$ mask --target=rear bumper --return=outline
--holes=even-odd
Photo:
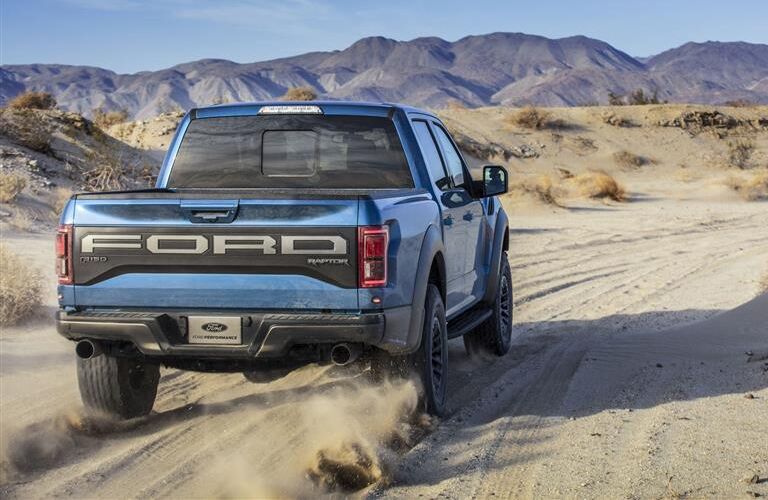
[[[58,311],[56,316],[57,330],[64,337],[71,340],[89,339],[94,340],[131,342],[145,356],[162,358],[211,359],[271,359],[285,357],[293,346],[327,344],[342,342],[358,343],[377,347],[394,353],[402,352],[406,347],[411,311],[411,305],[375,312],[350,313],[256,312],[228,311],[225,315],[242,317],[242,345],[211,345],[189,344],[186,339],[185,317],[212,313],[208,311],[178,312],[105,311],[93,312],[74,312]]]

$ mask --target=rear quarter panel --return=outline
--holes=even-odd
[[[432,199],[427,191],[421,190],[408,197],[360,200],[359,225],[388,225],[390,232],[390,243],[388,251],[388,276],[389,286],[385,288],[368,288],[359,290],[359,300],[361,309],[376,309],[397,307],[403,305],[411,305],[413,298],[419,258],[426,230],[431,225],[439,225],[439,214],[436,203]],[[381,303],[377,305],[372,302],[374,297],[381,298]]]

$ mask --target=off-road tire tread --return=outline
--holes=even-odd
[[[497,303],[500,299],[500,289],[495,299],[493,307],[493,314],[486,320],[470,332],[464,335],[464,343],[467,350],[470,354],[478,352],[489,353],[498,356],[503,356],[509,351],[511,342],[509,342],[505,345],[501,338],[501,333],[498,327],[499,322],[497,317],[498,305]],[[506,252],[502,253],[502,266],[500,276],[506,273],[508,282],[512,287],[511,273]],[[512,308],[509,313],[513,314]]]
[[[404,379],[412,374],[417,376],[423,385],[419,403],[421,410],[431,414],[439,416],[443,414],[445,409],[445,401],[439,402],[435,401],[431,394],[427,394],[427,382],[424,378],[427,352],[427,343],[432,341],[428,337],[432,333],[426,330],[431,326],[432,312],[437,306],[437,313],[442,315],[444,339],[444,349],[447,349],[447,325],[445,321],[445,310],[439,289],[433,284],[429,284],[426,295],[425,304],[425,314],[422,326],[422,335],[418,350],[410,355],[396,356],[382,351],[375,353],[371,359],[371,376],[376,383],[388,379]],[[447,375],[447,362],[444,366]]]
[[[128,369],[130,364],[140,363],[134,360],[103,354],[90,359],[77,358],[77,364],[78,382],[82,401],[87,408],[98,411],[117,418],[128,419],[148,415],[152,409],[156,396],[159,379],[159,365],[143,363],[143,369],[145,373],[143,386],[141,390],[131,389],[128,377]]]

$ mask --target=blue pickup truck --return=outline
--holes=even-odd
[[[196,371],[241,372],[254,382],[281,368],[315,362],[343,364],[366,360],[374,377],[414,376],[421,380],[423,409],[437,415],[445,409],[449,338],[463,336],[466,348],[504,355],[510,348],[512,324],[512,286],[507,256],[509,242],[507,217],[495,196],[507,190],[507,172],[500,166],[483,166],[481,180],[473,180],[464,159],[441,121],[429,112],[401,105],[335,102],[273,102],[214,106],[190,110],[178,127],[153,190],[76,194],[63,211],[56,241],[59,304],[57,332],[76,343],[80,394],[86,406],[124,419],[149,414],[156,398],[160,365]]]

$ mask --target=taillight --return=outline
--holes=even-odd
[[[364,226],[358,228],[358,252],[359,274],[359,288],[382,287],[387,285],[387,255],[389,239],[389,230],[387,226]]]
[[[56,271],[59,284],[73,284],[72,254],[72,225],[60,225],[57,231],[55,248],[56,254]]]

